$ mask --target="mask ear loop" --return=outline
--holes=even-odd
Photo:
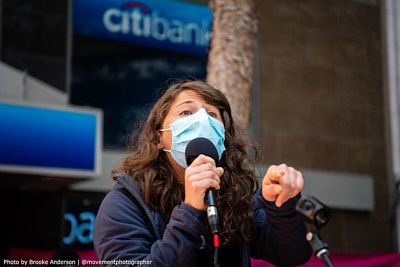
[[[160,132],[171,130],[171,128],[166,128],[164,129],[160,129],[157,131],[162,131]]]

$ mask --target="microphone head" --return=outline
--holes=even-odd
[[[185,156],[188,167],[194,160],[196,158],[201,154],[208,156],[214,159],[216,166],[219,166],[219,157],[218,152],[216,148],[212,142],[208,139],[206,138],[200,137],[194,139],[190,141],[186,147],[185,152]]]

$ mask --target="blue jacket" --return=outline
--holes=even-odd
[[[115,178],[117,182],[114,187],[106,196],[99,209],[94,227],[94,247],[100,260],[147,260],[152,262],[152,266],[195,266],[196,254],[202,243],[202,237],[205,233],[207,228],[206,212],[198,210],[184,203],[178,205],[174,208],[170,218],[157,211],[151,210],[143,200],[140,185],[127,175]],[[295,205],[301,194],[288,201],[280,208],[276,207],[274,203],[266,201],[259,190],[253,200],[255,223],[253,229],[252,242],[243,247],[241,253],[241,265],[246,267],[251,266],[250,258],[263,259],[277,266],[291,266],[303,264],[308,261],[311,255],[311,249],[305,238],[306,232],[305,225],[295,210]]]

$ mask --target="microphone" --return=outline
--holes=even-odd
[[[201,138],[196,138],[189,142],[185,150],[185,155],[186,161],[188,166],[201,154],[208,156],[214,159],[217,167],[220,165],[218,153],[216,148],[212,142],[209,139],[200,137]],[[206,192],[205,197],[205,201],[208,219],[211,229],[212,235],[218,235],[219,231],[219,222],[217,208],[216,194],[216,190],[210,187]]]

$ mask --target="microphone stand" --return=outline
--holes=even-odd
[[[306,223],[306,224],[308,231],[306,238],[309,242],[316,257],[320,259],[324,262],[327,267],[334,267],[328,255],[329,255],[328,245],[324,242],[322,241],[320,237],[310,224]]]
[[[319,230],[328,222],[330,215],[330,209],[322,203],[315,198],[311,196],[301,197],[296,206],[297,213],[302,217],[306,225],[307,229],[306,239],[310,244],[315,255],[324,262],[327,267],[334,267],[329,257],[329,253],[328,244],[322,241],[319,235]]]

